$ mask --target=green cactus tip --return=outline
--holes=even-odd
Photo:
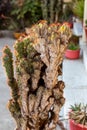
[[[5,46],[3,50],[3,58],[2,56],[3,65],[5,68],[8,79],[11,80],[12,80],[14,76],[13,72],[14,74],[13,69],[13,58],[12,53],[8,46]]]

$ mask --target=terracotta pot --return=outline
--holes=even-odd
[[[69,124],[70,130],[87,130],[87,127],[83,125],[79,124],[77,124],[73,121],[75,120],[69,119]]]
[[[67,49],[65,53],[65,57],[69,59],[78,59],[80,56],[80,49],[76,50],[71,50]]]
[[[18,39],[23,33],[16,32],[12,35],[14,35],[14,38]]]

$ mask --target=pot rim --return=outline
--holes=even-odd
[[[80,48],[79,48],[75,50],[68,49],[65,51],[70,51],[75,52],[80,51]]]

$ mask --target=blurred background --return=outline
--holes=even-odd
[[[56,22],[62,22],[66,21],[72,23],[72,18],[74,15],[73,10],[74,2],[73,2],[70,0],[0,0],[0,30],[13,30],[18,32],[23,31],[24,31],[25,27],[29,27],[33,24],[37,22],[39,20],[44,19],[48,21],[49,23]],[[72,5],[73,3],[73,7]]]

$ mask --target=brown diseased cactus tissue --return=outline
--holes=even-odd
[[[71,35],[71,32],[69,28],[65,25],[60,26],[60,24],[53,24],[49,25],[48,26],[47,21],[41,21],[32,27],[31,27],[28,34],[21,37],[16,42],[14,46],[15,58],[16,73],[14,79],[13,61],[12,54],[9,48],[6,46],[3,51],[3,64],[5,68],[7,75],[8,85],[9,85],[11,89],[12,97],[8,105],[10,111],[13,117],[16,120],[17,126],[16,130],[55,130],[59,119],[59,112],[65,101],[65,99],[63,96],[64,82],[61,80],[58,81],[58,77],[62,75],[62,70],[61,65],[63,60],[63,56],[69,39]]]

